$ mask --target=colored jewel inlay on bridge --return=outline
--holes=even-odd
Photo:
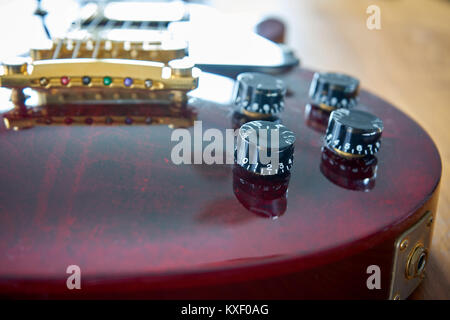
[[[89,76],[86,76],[82,77],[82,83],[85,85],[89,85],[91,81],[91,78]]]
[[[108,86],[111,85],[112,81],[112,78],[108,76],[105,76],[103,79],[103,81],[104,85]]]
[[[47,78],[43,77],[41,78],[40,78],[39,82],[41,86],[47,86],[49,82]]]
[[[152,80],[148,79],[146,80],[145,81],[145,86],[148,88],[150,88],[153,84]]]
[[[124,85],[128,87],[132,85],[133,83],[133,79],[129,77],[128,77],[124,79]]]
[[[60,80],[62,85],[66,85],[65,86],[69,84],[70,80],[70,78],[66,76],[62,76]]]

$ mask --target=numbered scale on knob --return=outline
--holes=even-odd
[[[353,77],[339,73],[315,73],[315,74],[311,83],[309,95],[314,101],[316,103],[325,109],[332,110],[342,108],[351,108],[356,106],[359,89],[359,80]]]
[[[326,134],[326,146],[343,156],[348,157],[361,157],[374,155],[380,149],[380,140],[383,129],[383,122],[377,117],[367,112],[356,110],[340,109],[332,112],[330,118]]]
[[[269,75],[260,73],[251,72],[240,74],[237,78],[235,89],[234,102],[243,112],[259,116],[270,116],[278,113],[282,111],[284,107],[284,98],[287,89],[285,83],[281,80]]]
[[[292,168],[293,162],[294,145],[295,139],[295,134],[284,126],[268,121],[253,121],[245,124],[239,129],[235,153],[235,159],[236,163],[249,171],[262,175],[269,175],[288,174]]]

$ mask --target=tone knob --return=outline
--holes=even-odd
[[[236,105],[240,107],[242,111],[257,116],[269,116],[281,112],[284,107],[284,98],[287,89],[285,83],[281,80],[270,75],[259,73],[249,72],[240,74],[237,78],[235,89],[234,101]]]
[[[356,106],[359,89],[359,80],[353,77],[339,73],[315,73],[312,82],[311,82],[309,95],[315,102],[324,108],[332,110],[342,108],[351,108]]]
[[[346,157],[360,157],[374,155],[380,149],[380,140],[383,129],[383,122],[377,117],[367,112],[356,110],[340,109],[332,112],[330,118],[326,134],[326,139],[325,144],[337,153]]]
[[[271,175],[288,174],[292,168],[293,162],[295,135],[292,131],[288,130],[285,126],[268,121],[252,121],[245,124],[239,129],[235,153],[235,159],[236,163],[245,169],[254,173],[264,175]]]

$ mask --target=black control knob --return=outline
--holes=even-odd
[[[332,110],[342,108],[351,108],[357,105],[357,100],[359,89],[359,80],[353,77],[344,74],[336,73],[315,73],[312,82],[311,82],[309,95],[314,101],[316,103],[327,109]]]
[[[356,110],[341,109],[332,111],[326,133],[326,140],[324,144],[339,154],[348,157],[357,157],[374,155],[380,149],[380,140],[383,129],[383,122],[377,117],[367,112]]]
[[[295,135],[292,131],[288,130],[285,126],[268,121],[253,121],[245,124],[239,129],[235,153],[235,160],[237,164],[249,171],[263,175],[271,175],[288,174],[292,168],[293,162]]]
[[[285,83],[281,80],[266,74],[251,72],[239,74],[235,86],[234,103],[245,112],[258,115],[258,116],[265,115],[269,116],[281,112],[284,107],[284,98],[287,89]]]

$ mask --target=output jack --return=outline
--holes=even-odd
[[[420,277],[424,275],[424,273],[428,258],[428,251],[422,243],[418,243],[411,251],[408,258],[406,268],[406,278],[411,279],[416,277]]]

